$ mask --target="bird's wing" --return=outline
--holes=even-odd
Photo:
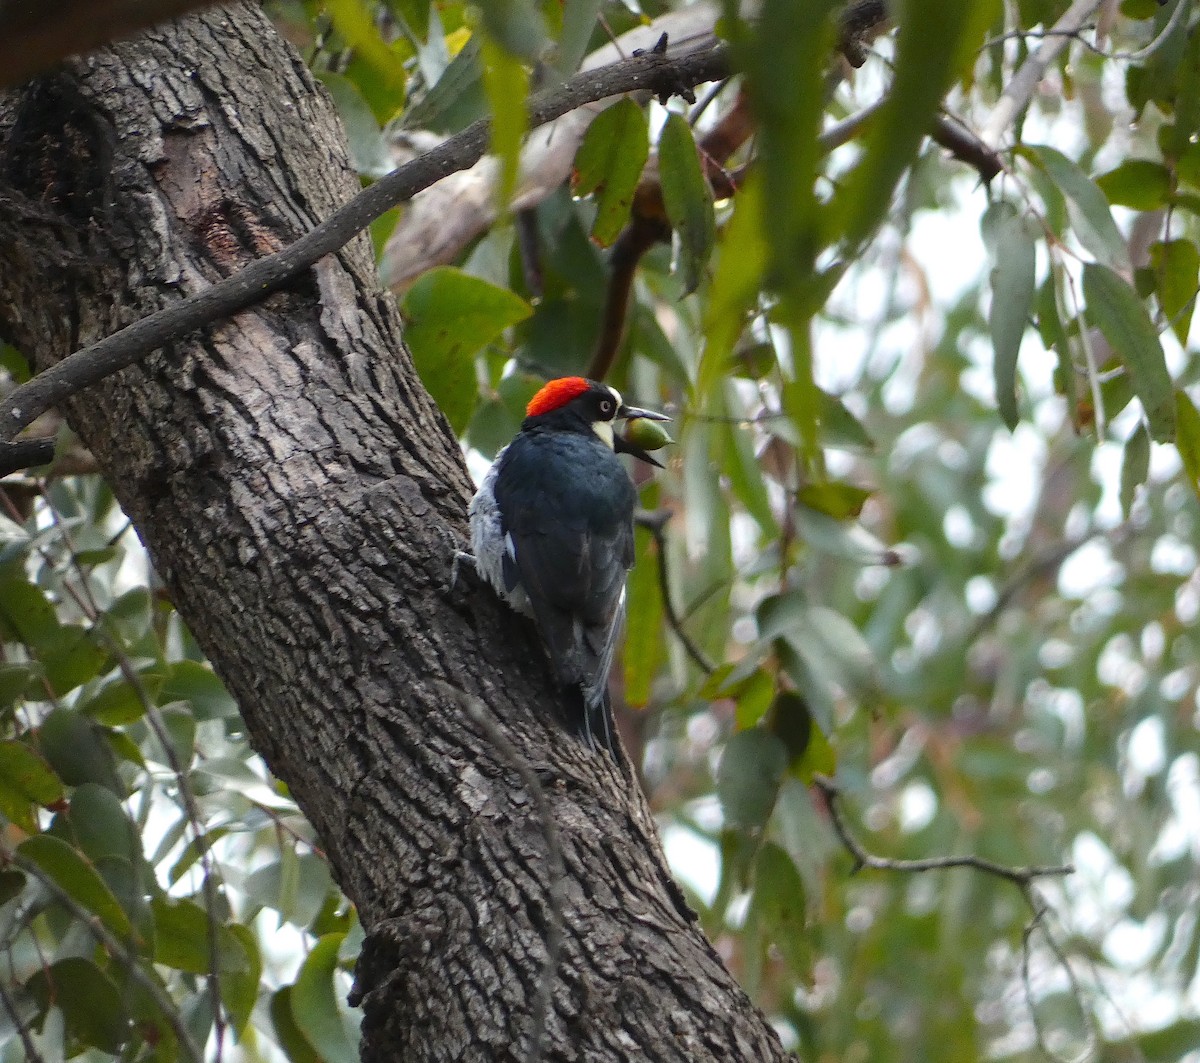
[[[531,601],[536,621],[562,683],[582,683],[585,687],[602,686],[612,659],[622,611],[626,573],[633,562],[632,485],[620,464],[614,462],[613,475],[593,484],[557,484],[543,476],[537,479],[544,489],[538,492],[516,492],[500,499],[504,528],[512,548],[505,568],[518,576]],[[596,493],[589,499],[585,494],[587,488]],[[621,503],[609,504],[615,496]],[[523,460],[519,449],[515,459]]]

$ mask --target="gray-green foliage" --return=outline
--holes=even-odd
[[[924,137],[943,103],[971,129],[983,129],[1017,68],[1069,6],[1060,0],[894,5],[899,21],[851,80],[833,78],[837,4],[765,0],[759,24],[726,20],[759,133],[730,163],[738,189],[714,207],[697,176],[685,121],[652,114],[667,213],[678,235],[643,258],[622,348],[609,379],[638,402],[672,404],[677,445],[641,502],[673,511],[664,543],[639,530],[620,687],[644,721],[646,782],[671,839],[703,838],[710,863],[678,868],[729,964],[804,1057],[875,1061],[1072,1058],[1178,1060],[1200,1049],[1192,984],[1200,955],[1194,811],[1199,785],[1196,549],[1200,430],[1189,329],[1200,270],[1200,36],[1190,1],[1125,0],[1104,38],[1088,26],[1051,68],[1031,108],[1003,132],[1005,171],[989,182]],[[89,479],[58,481],[8,518],[1,547],[0,814],[22,864],[0,870],[0,929],[16,1012],[47,1043],[125,1050],[132,1058],[177,1059],[179,1028],[201,1045],[211,1036],[213,972],[229,1024],[253,1059],[270,1040],[292,1059],[343,1058],[353,1039],[334,999],[356,932],[302,820],[249,754],[231,704],[169,607],[147,584],[140,555],[103,486]],[[502,215],[461,257],[462,274],[433,275],[407,294],[416,363],[468,446],[488,458],[511,436],[540,377],[585,371],[600,328],[608,246],[632,198],[636,173],[596,135],[577,164],[576,200],[565,187],[536,206],[540,290],[530,291],[510,218]],[[332,1],[278,6],[346,112],[356,157],[371,176],[390,121],[452,131],[495,105],[511,181],[522,97],[513,66],[484,70],[496,49],[578,56],[583,4],[483,3],[479,19],[459,3]],[[847,822],[872,852],[903,859],[970,853],[1007,865],[1076,863],[1073,877],[1040,879],[1027,898],[1013,883],[977,871],[853,872],[812,776],[837,777]],[[881,99],[886,102],[850,143],[826,151],[816,134]],[[298,971],[263,944],[281,920],[309,957]],[[645,123],[624,106],[605,121],[641,153]],[[128,976],[133,962],[175,1002],[175,1023]],[[99,948],[82,924],[85,911],[125,944],[124,956]],[[693,651],[672,631],[657,580],[660,564]],[[735,85],[708,107],[698,128],[710,129],[733,104]],[[599,5],[615,33],[635,21],[623,4]],[[23,1048],[0,1011],[7,1060]]]

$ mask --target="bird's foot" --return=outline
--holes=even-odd
[[[476,569],[476,559],[473,554],[461,550],[455,549],[453,553],[447,592],[452,592],[456,587],[461,566],[464,562],[469,563],[472,569]]]

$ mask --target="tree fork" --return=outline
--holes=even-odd
[[[357,987],[364,1000],[364,1060],[524,1059],[542,986],[549,903],[562,895],[562,949],[545,1029],[545,1059],[784,1059],[777,1036],[725,969],[678,897],[643,797],[606,757],[593,755],[557,727],[555,697],[536,636],[480,587],[445,588],[454,545],[462,541],[470,484],[455,437],[416,379],[392,298],[379,289],[368,239],[360,236],[251,310],[183,339],[67,401],[65,410],[134,522],[179,610],[241,706],[248,734],[307,814],[369,935]],[[255,6],[210,9],[76,61],[0,100],[0,329],[43,369],[67,352],[193,294],[305,234],[358,190],[339,127],[324,92]],[[445,687],[482,701],[547,790],[565,871],[558,890],[546,866],[544,832],[520,773]]]

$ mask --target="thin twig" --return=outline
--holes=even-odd
[[[669,510],[663,509],[653,512],[639,512],[635,518],[636,523],[650,532],[657,546],[659,588],[665,614],[668,624],[687,653],[701,670],[710,676],[715,670],[715,665],[699,647],[685,630],[679,616],[674,607],[670,591],[665,526],[672,514]]]
[[[1009,867],[974,855],[943,857],[909,860],[880,857],[869,852],[851,832],[844,820],[838,802],[840,792],[833,780],[816,774],[813,782],[823,795],[833,828],[839,839],[855,861],[854,872],[863,868],[904,872],[923,872],[959,868],[970,868],[1005,879],[1024,890],[1036,878],[1074,874],[1075,867],[1069,864],[1045,866]]]
[[[16,1003],[6,989],[4,980],[0,978],[0,1003],[8,1014],[14,1027],[17,1031],[25,1051],[26,1063],[45,1063],[44,1058],[37,1049],[32,1040],[28,1027],[22,1020],[17,1010]]]
[[[1038,49],[1030,54],[1005,88],[981,136],[984,143],[993,149],[997,147],[1004,133],[1028,103],[1033,93],[1051,64],[1105,0],[1076,0],[1053,27]]]
[[[1048,1058],[1059,1063],[1081,1063],[1092,1058],[1099,1037],[1091,1012],[1083,1006],[1083,989],[1061,946],[1051,932],[1046,920],[1050,908],[1030,886],[1023,891],[1033,914],[1022,934],[1022,983],[1025,997],[1039,1050]],[[1030,967],[1032,935],[1040,928],[1049,949],[1065,973],[1075,1001],[1088,1032],[1088,1044],[1070,1060],[1054,1051],[1045,1035],[1034,997]]]
[[[180,302],[164,308],[57,362],[11,393],[0,405],[0,440],[8,440],[40,414],[87,387],[140,360],[163,345],[257,303],[277,291],[329,253],[335,252],[382,214],[450,174],[475,164],[489,145],[491,122],[485,118],[363,190],[316,227],[281,251],[251,263],[237,273]],[[724,44],[708,43],[676,57],[650,52],[579,75],[529,102],[528,129],[537,128],[583,105],[620,93],[647,90],[663,95],[730,75],[730,51]]]
[[[204,1063],[203,1058],[175,1004],[156,980],[141,967],[136,956],[89,911],[36,863],[0,841],[0,864],[7,863],[34,878],[116,959],[125,965],[128,973],[155,1003],[174,1032],[180,1047],[193,1063]]]
[[[500,728],[481,699],[446,682],[436,680],[436,685],[463,707],[473,722],[477,724],[504,760],[520,777],[533,803],[546,845],[550,880],[547,888],[548,912],[545,942],[546,954],[534,1004],[531,1035],[524,1063],[540,1063],[544,1053],[546,1028],[552,1002],[552,994],[563,945],[564,927],[563,911],[566,901],[566,875],[561,840],[548,798],[540,781],[526,759]]]

